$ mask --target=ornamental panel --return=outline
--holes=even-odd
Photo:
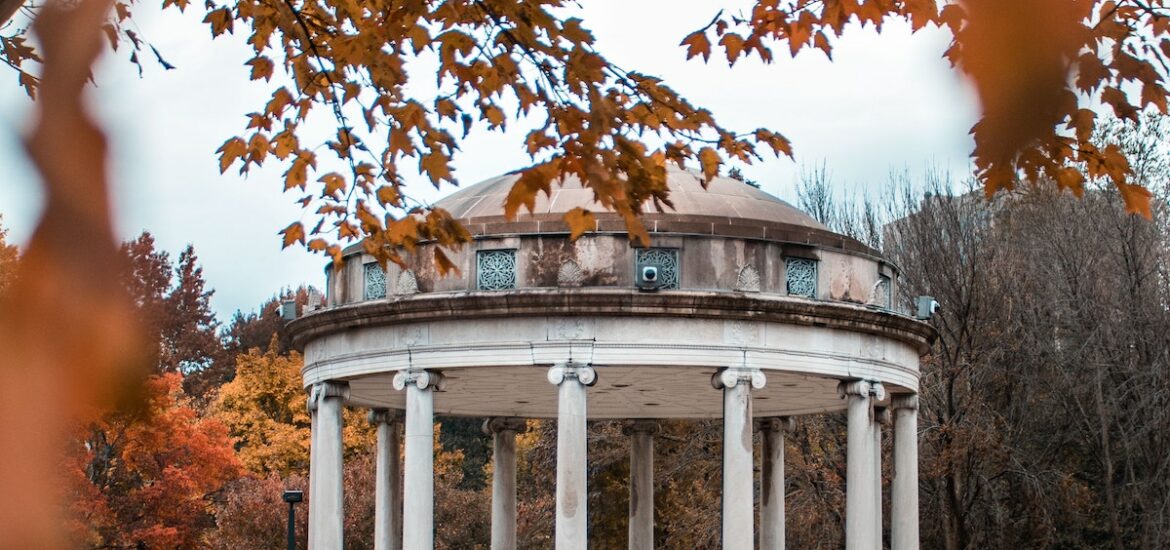
[[[386,274],[382,267],[377,263],[369,263],[364,266],[364,300],[382,299],[386,297]]]
[[[875,296],[874,303],[887,309],[892,309],[892,283],[891,278],[885,275],[880,275],[875,291]]]
[[[644,267],[656,267],[658,271],[659,289],[679,289],[678,257],[679,249],[661,248],[643,248],[636,250],[636,278],[640,277]]]
[[[477,290],[502,290],[516,288],[516,250],[486,250],[477,252]]]
[[[817,261],[803,258],[785,258],[786,272],[786,286],[788,295],[815,298],[817,291]]]

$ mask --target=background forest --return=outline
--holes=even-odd
[[[1152,222],[1126,213],[1117,189],[1100,181],[1089,185],[1080,200],[1047,186],[1026,186],[990,199],[946,174],[893,175],[881,196],[850,198],[824,168],[805,173],[798,205],[834,229],[878,247],[903,270],[900,299],[932,294],[944,307],[933,322],[941,334],[931,355],[924,359],[920,435],[923,548],[1170,548],[1170,295],[1167,157],[1160,142],[1167,123],[1152,117],[1135,126],[1111,125],[1097,139],[1118,145],[1134,158],[1136,178],[1155,194]],[[305,305],[309,289],[284,290],[253,312],[220,321],[212,314],[196,251],[189,247],[173,258],[145,234],[121,246],[123,283],[152,330],[154,369],[135,405],[103,413],[100,421],[76,427],[66,471],[75,537],[91,548],[282,548],[286,509],[280,492],[307,485],[309,422],[300,381],[301,356],[287,342],[277,306],[286,298]],[[667,422],[656,443],[656,539],[663,548],[717,548],[721,441],[718,422]],[[840,548],[843,530],[845,421],[839,414],[799,418],[787,445],[788,538],[792,548]],[[436,544],[442,548],[487,548],[490,522],[490,446],[479,419],[443,418],[436,436]],[[625,546],[628,443],[620,422],[591,423],[589,438],[591,541],[599,549]],[[551,547],[556,422],[533,421],[519,439],[519,534],[522,548]],[[373,434],[362,411],[353,410],[345,417],[347,548],[373,547]],[[10,284],[19,253],[0,232],[0,290]]]

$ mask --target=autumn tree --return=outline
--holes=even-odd
[[[239,475],[239,465],[232,451],[226,428],[216,420],[199,418],[182,393],[180,376],[176,372],[150,376],[145,386],[144,407],[139,410],[123,411],[102,415],[101,419],[79,428],[73,449],[63,469],[64,476],[72,483],[69,501],[74,518],[69,527],[77,542],[93,548],[197,548],[205,546],[207,532],[215,526],[210,498],[226,483]]]
[[[199,369],[188,373],[184,381],[184,386],[191,395],[201,398],[211,398],[214,391],[235,378],[237,357],[254,349],[262,351],[270,348],[275,336],[276,352],[282,356],[293,349],[286,330],[286,322],[281,316],[281,304],[287,300],[293,301],[299,315],[307,303],[309,294],[315,291],[311,287],[301,286],[294,290],[284,290],[263,303],[258,310],[245,313],[237,310],[219,335],[219,347],[210,363]]]
[[[212,292],[206,290],[193,248],[187,246],[174,266],[167,253],[156,249],[152,235],[145,233],[120,248],[122,283],[148,332],[154,368],[141,387],[140,400],[131,400],[113,409],[93,409],[75,428],[65,470],[72,480],[74,534],[92,546],[197,547],[203,545],[207,531],[215,526],[208,498],[239,473],[239,466],[225,428],[218,420],[200,419],[182,388],[182,373],[208,363],[219,346],[214,331],[216,323],[208,302]]]
[[[250,474],[230,483],[217,505],[219,527],[211,536],[211,546],[218,548],[284,548],[286,533],[287,503],[282,501],[281,494],[286,489],[304,490],[310,500],[307,484],[307,470],[284,476],[272,473],[264,475]],[[486,547],[490,536],[490,492],[482,489],[471,490],[463,488],[463,456],[461,452],[444,450],[439,442],[441,427],[435,430],[435,497],[436,548],[455,550]],[[375,457],[371,447],[358,450],[346,458],[344,468],[346,548],[352,550],[373,550],[374,516]],[[302,507],[298,517],[298,533],[305,533],[307,515]],[[304,548],[305,536],[298,538],[298,548]]]
[[[944,306],[932,321],[941,333],[933,352],[923,359],[919,417],[924,547],[955,549],[1039,547],[1082,548],[1156,548],[1166,545],[1168,529],[1160,512],[1167,504],[1165,440],[1168,396],[1166,353],[1159,334],[1170,328],[1164,305],[1170,300],[1165,269],[1170,235],[1164,186],[1148,184],[1155,195],[1151,222],[1126,214],[1124,199],[1107,178],[1087,179],[1086,195],[1079,201],[1046,185],[1029,186],[988,202],[980,196],[977,185],[953,182],[943,174],[931,172],[914,187],[901,175],[877,206],[849,205],[839,186],[815,177],[803,183],[802,200],[821,205],[830,226],[860,238],[866,233],[864,214],[877,207],[880,220],[890,222],[880,242],[886,256],[901,267],[899,308],[920,294],[932,295]],[[838,545],[842,490],[842,428],[836,415],[802,419],[788,444],[788,507],[790,519],[789,541],[807,547]],[[1094,137],[1100,148],[1113,144],[1134,160],[1134,177],[1145,183],[1165,180],[1169,157],[1163,144],[1166,119],[1149,116],[1139,125],[1109,122]]]
[[[187,373],[208,367],[216,356],[220,346],[216,331],[218,324],[210,308],[211,291],[205,289],[205,282],[193,248],[190,244],[180,253],[177,264],[173,264],[167,252],[156,249],[154,237],[146,231],[134,240],[123,243],[121,250],[124,262],[123,282],[137,307],[143,323],[150,328],[157,343],[158,371]]]
[[[227,426],[241,461],[249,471],[259,475],[274,473],[285,476],[295,473],[308,473],[311,420],[306,407],[306,396],[301,379],[302,357],[295,351],[285,355],[277,353],[278,340],[273,337],[266,353],[254,348],[236,358],[236,377],[223,386],[211,408],[211,415]],[[347,456],[353,456],[374,447],[374,432],[359,409],[347,409],[345,413],[345,447]]]

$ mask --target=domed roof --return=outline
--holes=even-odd
[[[647,212],[648,219],[713,218],[762,221],[823,231],[829,231],[824,225],[787,202],[735,179],[724,177],[714,178],[704,190],[701,175],[698,171],[682,170],[672,165],[668,167],[667,182],[674,208],[659,214],[650,207]],[[513,185],[520,178],[517,172],[490,179],[462,189],[436,203],[437,207],[445,208],[454,218],[469,221],[485,218],[498,218],[504,216],[504,203]],[[581,207],[600,215],[608,211],[595,201],[593,191],[584,187],[577,177],[569,177],[560,185],[553,183],[551,197],[539,192],[532,215],[522,206],[517,222],[533,218],[548,219],[557,218],[576,207]]]

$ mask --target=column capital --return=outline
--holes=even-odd
[[[889,425],[891,421],[891,414],[889,408],[884,406],[875,406],[873,409],[873,421],[878,424],[885,425]]]
[[[754,368],[732,367],[719,369],[712,377],[711,382],[714,389],[735,388],[741,381],[750,384],[750,389],[762,389],[766,383],[766,377],[760,369]]]
[[[838,386],[838,393],[841,398],[852,395],[871,397],[878,401],[885,399],[886,395],[883,384],[875,380],[848,380],[846,381],[841,381]]]
[[[485,419],[482,428],[484,435],[493,435],[500,432],[508,431],[519,434],[527,432],[527,422],[525,418],[511,417],[493,417]]]
[[[917,394],[897,394],[892,396],[890,408],[896,411],[900,409],[904,409],[917,410],[919,406],[919,399]]]
[[[382,424],[398,424],[402,422],[402,414],[400,410],[392,409],[379,408],[377,409],[371,409],[368,414],[368,419],[370,423],[375,425]]]
[[[628,422],[624,425],[622,431],[624,435],[645,434],[653,435],[661,432],[661,427],[658,421],[653,419],[636,419]]]
[[[550,368],[547,374],[548,381],[555,385],[560,385],[565,379],[575,379],[585,386],[591,386],[595,384],[597,377],[595,369],[590,365],[574,363],[557,364]]]
[[[395,389],[401,391],[408,385],[414,384],[420,390],[431,388],[442,391],[446,385],[446,379],[440,372],[417,369],[399,370],[393,377],[392,385]]]
[[[756,430],[763,432],[790,432],[794,430],[795,424],[792,418],[785,416],[779,417],[771,417],[757,418],[753,420]]]
[[[331,380],[313,384],[309,389],[307,406],[309,411],[316,411],[321,400],[330,397],[339,397],[344,401],[348,400],[350,395],[350,390],[348,382]]]

